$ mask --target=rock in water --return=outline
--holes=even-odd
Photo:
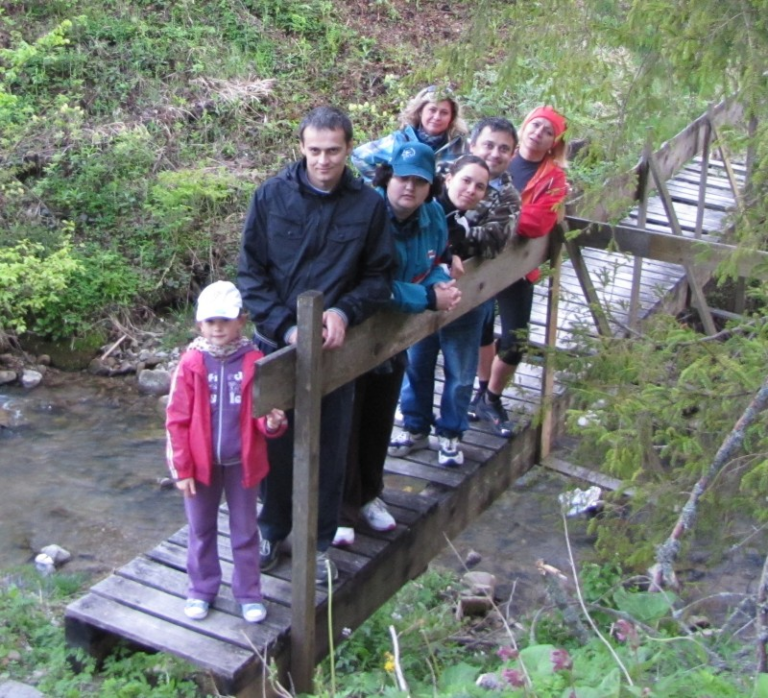
[[[164,395],[170,393],[171,379],[170,371],[160,370],[145,369],[138,374],[138,382],[140,391],[147,394],[156,395]]]
[[[30,369],[25,369],[22,374],[22,385],[26,388],[31,389],[36,387],[43,381],[43,375],[38,371]]]

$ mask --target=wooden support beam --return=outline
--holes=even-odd
[[[576,465],[553,456],[549,456],[541,461],[541,465],[546,468],[567,476],[580,479],[591,484],[613,491],[623,490],[623,492],[629,496],[634,496],[634,488],[623,489],[623,482],[616,478]]]
[[[701,238],[706,200],[706,191],[710,158],[710,145],[712,137],[711,114],[711,109],[707,113],[707,119],[703,139],[702,161],[700,174],[698,196],[696,221],[695,226],[694,235],[697,239]]]
[[[296,352],[296,401],[294,427],[293,504],[292,596],[291,667],[292,680],[297,693],[311,693],[315,661],[315,584],[317,533],[320,433],[322,387],[319,378],[321,374],[323,297],[321,292],[311,291],[299,295],[297,309],[299,343]]]
[[[549,455],[553,438],[554,421],[553,410],[553,404],[555,393],[555,368],[557,343],[558,311],[561,287],[560,283],[562,270],[562,248],[567,226],[563,223],[559,223],[549,236],[550,240],[550,255],[552,272],[548,279],[548,296],[545,338],[546,351],[545,356],[545,364],[542,380],[542,399],[541,408],[543,413],[539,446],[539,458],[545,458]]]
[[[692,265],[684,264],[689,286],[692,292],[694,304],[697,309],[705,331],[709,336],[717,332],[702,288],[698,281]],[[674,234],[683,238],[683,234],[678,220],[671,197],[667,189],[665,180],[656,165],[653,156],[649,160],[649,167],[658,191],[664,205],[669,222]]]
[[[712,127],[713,138],[718,145],[718,149],[727,174],[728,180],[736,202],[738,211],[743,209],[743,200],[742,195],[731,161],[716,127]]]
[[[567,220],[571,230],[582,230],[581,234],[575,239],[579,245],[604,250],[616,250],[646,258],[683,265],[693,265],[704,270],[714,270],[723,261],[733,258],[737,251],[736,246],[640,229],[631,226],[597,223],[570,215]],[[739,257],[737,264],[737,271],[740,276],[764,281],[768,281],[768,253],[760,251],[752,251],[749,256]]]
[[[651,155],[651,140],[649,135],[646,140],[640,166],[638,166],[639,190],[638,188],[639,206],[637,224],[639,228],[644,228],[646,223],[648,205],[649,181],[649,162]],[[633,263],[632,287],[630,294],[630,303],[628,317],[628,326],[632,329],[637,329],[640,302],[639,304],[640,289],[642,276],[642,257],[636,256]]]
[[[570,260],[585,297],[587,300],[589,310],[599,334],[602,336],[609,336],[612,332],[606,315],[603,309],[586,265],[582,256],[580,246],[571,240],[565,238],[565,245],[569,255]]]

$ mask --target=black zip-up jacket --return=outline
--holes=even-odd
[[[297,297],[305,291],[315,290],[323,292],[325,310],[333,308],[345,317],[349,327],[358,324],[388,304],[395,265],[394,247],[388,227],[384,202],[376,192],[346,170],[338,187],[328,195],[318,192],[307,185],[305,161],[300,160],[265,182],[254,194],[244,226],[238,272],[238,284],[245,306],[256,326],[257,338],[265,349],[284,346],[286,332],[296,325]]]

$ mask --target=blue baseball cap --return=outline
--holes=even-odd
[[[417,176],[432,184],[435,173],[435,157],[433,149],[425,144],[418,142],[407,142],[400,145],[395,149],[390,163],[393,169],[393,174],[399,177]]]

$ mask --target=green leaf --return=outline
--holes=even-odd
[[[618,609],[639,621],[645,623],[651,623],[660,619],[669,613],[677,597],[673,594],[667,593],[633,592],[629,592],[623,588],[616,591],[613,598]]]
[[[756,677],[752,698],[768,698],[768,674],[762,673]]]

